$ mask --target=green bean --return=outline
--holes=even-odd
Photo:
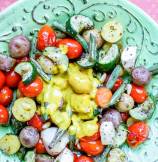
[[[111,74],[106,84],[106,87],[110,89],[112,89],[118,78],[122,70],[122,67],[119,65],[117,65]]]

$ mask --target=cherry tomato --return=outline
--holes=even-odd
[[[100,138],[100,132],[98,130],[98,132],[93,135],[94,136],[89,136],[88,138],[88,136],[80,138],[80,141],[86,142],[99,140]]]
[[[96,156],[102,153],[104,149],[104,147],[101,142],[102,141],[98,140],[96,141],[92,141],[86,142],[80,141],[81,150],[85,152],[89,155]]]
[[[95,161],[91,158],[86,156],[82,156],[78,157],[75,161],[74,159],[74,162],[93,162]]]
[[[43,123],[41,118],[36,114],[35,114],[31,120],[27,122],[28,125],[33,127],[36,128],[37,128],[37,130],[41,131],[42,129]]]
[[[140,144],[144,142],[147,138],[149,134],[149,129],[148,125],[144,122],[139,122],[135,123],[128,128],[128,132],[129,132],[127,137],[127,141],[129,145],[129,146],[134,147],[136,147]]]
[[[113,92],[117,90],[122,84],[123,82],[122,78],[118,78],[114,85],[112,89]]]
[[[4,86],[6,78],[3,72],[1,70],[0,72],[0,89]]]
[[[19,82],[20,82],[21,78],[22,77],[13,70],[12,70],[6,73],[6,83],[8,87],[15,88],[17,87]]]
[[[129,116],[128,112],[122,112],[120,113],[122,118],[123,122],[126,122],[128,120]]]
[[[64,39],[62,39],[57,42],[57,47],[60,47],[62,45],[66,45],[68,47],[68,51],[67,55],[69,59],[74,59],[78,58],[82,55],[83,49],[81,44],[75,40],[74,39],[66,38]]]
[[[146,99],[148,95],[147,92],[144,87],[133,84],[132,85],[132,89],[130,94],[132,98],[133,98],[135,102],[141,104],[139,103],[143,103]]]
[[[40,77],[36,77],[36,79],[31,83],[27,85],[26,85],[21,81],[18,86],[19,91],[25,96],[28,97],[37,97],[41,92],[43,88],[43,82],[41,78]]]
[[[9,87],[5,86],[0,90],[0,103],[1,105],[8,106],[12,100],[13,96],[13,92],[12,91]]]
[[[44,25],[40,30],[38,33],[37,45],[37,49],[41,51],[43,51],[46,47],[55,46],[56,42],[56,35],[53,29],[48,25]]]
[[[8,123],[9,115],[8,110],[2,105],[0,105],[0,124],[7,124]]]
[[[17,64],[22,62],[26,62],[30,61],[30,58],[26,56],[21,58],[16,59],[16,62]]]
[[[78,159],[78,156],[74,153],[73,152],[74,158],[74,162]]]
[[[46,153],[46,150],[44,145],[41,139],[39,139],[39,140],[35,147],[37,155],[38,154],[42,154]]]

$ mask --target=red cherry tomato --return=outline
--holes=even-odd
[[[74,162],[78,159],[78,156],[74,153],[73,152],[74,158]]]
[[[30,58],[26,56],[21,58],[16,59],[16,62],[17,64],[22,62],[26,62],[30,61]]]
[[[63,39],[60,39],[57,43],[57,47],[60,47],[62,45],[66,45],[68,47],[68,51],[67,55],[69,59],[74,59],[78,58],[82,55],[83,49],[80,43],[73,39],[67,38]]]
[[[41,118],[36,114],[35,114],[31,120],[27,122],[28,125],[33,127],[36,128],[37,128],[37,130],[41,131],[42,129],[43,123]]]
[[[43,123],[41,118],[36,114],[35,114],[32,119],[27,122],[28,125],[38,129],[40,132],[42,129]]]
[[[0,90],[0,103],[1,105],[8,106],[12,100],[13,96],[13,92],[12,91],[9,87],[5,86]]]
[[[4,86],[6,78],[3,72],[1,70],[0,72],[0,89]]]
[[[146,99],[148,95],[147,92],[144,87],[133,84],[132,85],[132,89],[130,94],[132,98],[133,98],[135,102],[140,104],[144,102]]]
[[[42,154],[46,153],[46,150],[44,145],[41,139],[40,139],[36,145],[35,147],[37,155],[38,154]]]
[[[75,161],[74,159],[74,162],[93,162],[95,161],[91,158],[86,156],[82,156],[78,157]]]
[[[122,112],[120,113],[122,118],[123,122],[126,122],[128,120],[129,116],[128,112]]]
[[[94,156],[96,156],[102,153],[104,149],[104,147],[101,142],[100,140],[96,140],[98,141],[94,141],[86,142],[80,141],[81,150],[85,152],[89,155]]]
[[[25,96],[28,97],[37,97],[41,92],[43,88],[43,82],[41,78],[40,77],[36,77],[36,79],[31,83],[27,85],[26,85],[21,81],[18,86],[19,91]]]
[[[16,88],[17,87],[19,82],[20,82],[21,78],[22,77],[13,70],[12,70],[6,73],[6,82],[7,86],[11,87],[12,88]]]
[[[8,123],[9,115],[8,110],[2,105],[0,105],[0,124],[7,124]]]
[[[114,85],[112,89],[113,92],[117,90],[122,84],[123,82],[122,78],[118,78]]]
[[[48,25],[44,25],[40,30],[38,33],[37,45],[37,49],[41,51],[43,51],[46,47],[55,46],[56,42],[56,35],[53,29]]]
[[[129,146],[134,147],[136,147],[140,144],[144,142],[147,138],[149,134],[149,129],[148,125],[144,122],[139,122],[135,123],[128,128],[128,132],[129,132],[127,137],[127,141],[129,145]]]

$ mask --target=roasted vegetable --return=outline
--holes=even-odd
[[[118,148],[113,148],[115,149],[112,149],[109,153],[108,157],[107,162],[128,162],[127,156],[126,155],[122,150]]]
[[[123,29],[122,25],[118,22],[114,21],[109,21],[111,22],[106,23],[102,28],[101,34],[104,40],[111,43],[115,43],[117,42],[122,38],[123,34]]]
[[[4,152],[9,155],[15,154],[20,148],[20,142],[17,136],[9,134],[4,136],[0,139],[0,149]]]
[[[35,162],[35,152],[33,151],[28,151],[25,156],[24,159],[25,162]]]
[[[75,15],[71,17],[70,18],[66,23],[66,28],[67,32],[68,32],[75,36],[76,35],[80,33],[84,30],[93,28],[94,25],[92,20],[88,17],[81,15]]]
[[[141,120],[142,121],[150,118],[151,117],[153,113],[155,108],[155,104],[152,98],[151,97],[147,97],[149,98],[143,103],[137,107],[129,111],[129,112],[131,116],[132,117],[137,120]]]
[[[97,56],[97,52],[96,39],[94,35],[90,34],[90,39],[89,48],[87,53],[83,53],[81,57],[77,62],[77,64],[84,68],[90,68],[95,66]]]
[[[67,148],[65,148],[56,158],[54,162],[63,162],[61,161],[70,162],[74,162],[74,156],[72,151]]]
[[[113,145],[114,144],[114,140],[116,133],[113,123],[108,121],[103,121],[100,126],[100,129],[101,141],[103,145]]]
[[[124,126],[126,125],[120,125],[117,129],[115,138],[114,139],[113,147],[119,147],[124,144],[127,138],[127,134],[128,132],[126,127]]]
[[[151,73],[144,67],[139,67],[135,68],[132,72],[132,78],[134,83],[138,85],[144,85],[148,84],[151,79]]]
[[[130,46],[126,47],[123,51],[121,55],[121,62],[124,68],[124,69],[130,73],[131,73],[135,66],[135,64],[137,57],[137,47],[135,46]]]
[[[100,48],[103,44],[104,41],[103,40],[100,33],[97,29],[93,29],[85,31],[82,35],[83,35],[83,37],[87,42],[88,44],[90,41],[90,35],[92,34],[96,39],[97,48]]]
[[[30,41],[23,35],[19,35],[14,37],[13,37],[10,42],[9,44],[9,48],[11,57],[15,58],[19,58],[27,56],[29,54],[31,47]]]
[[[128,112],[130,110],[134,107],[134,102],[133,98],[129,95],[125,93],[123,93],[119,101],[119,102],[116,103],[115,107],[116,107],[118,111],[123,112]]]
[[[122,120],[120,113],[120,112],[114,109],[110,109],[106,111],[101,120],[101,123],[107,121],[108,122],[112,122],[115,128],[116,128],[121,124]]]
[[[43,154],[36,154],[35,161],[36,162],[54,162],[54,158],[50,156]]]
[[[112,70],[116,65],[118,61],[120,55],[118,47],[116,44],[113,44],[111,48],[107,51],[109,52],[104,51],[103,49],[101,50],[100,51],[98,54],[96,68],[99,70],[104,72]]]
[[[53,74],[61,73],[65,73],[63,72],[67,71],[69,63],[68,57],[64,54],[66,53],[63,53],[61,49],[54,47],[47,47],[43,53],[43,54],[49,58],[54,64],[56,67],[56,71],[54,68],[53,70]]]
[[[61,152],[62,152],[64,148],[65,148],[69,141],[69,137],[67,133],[63,133],[61,134],[62,131],[59,131],[58,128],[54,127],[53,127],[46,129],[41,132],[41,137],[45,146],[46,150],[47,150],[48,154],[53,155],[51,156],[57,155]],[[59,136],[62,135],[60,139],[59,140],[55,139],[58,137],[59,139],[58,135]],[[53,145],[51,144],[54,143]]]
[[[19,74],[22,78],[23,83],[26,84],[30,84],[35,78],[37,74],[37,72],[35,66],[30,62],[24,62],[20,63],[16,66],[14,70],[15,70],[15,72]]]
[[[39,140],[39,134],[36,128],[35,128],[31,126],[26,126],[28,127],[23,128],[21,131],[19,135],[20,141],[23,146],[27,148],[31,148],[35,146]]]
[[[15,101],[14,106],[13,104],[12,112],[14,116],[18,121],[25,122],[30,120],[34,115],[36,111],[36,105],[34,100],[27,97],[22,97],[24,98],[20,98]]]
[[[48,58],[42,55],[43,56],[40,56],[37,60],[40,65],[45,73],[49,74],[53,74],[54,72],[55,70],[56,72],[56,68],[52,61]]]
[[[15,59],[8,56],[4,55],[0,53],[0,70],[7,71],[11,70],[11,68],[15,65],[16,61]]]

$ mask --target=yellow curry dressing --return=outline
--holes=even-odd
[[[45,83],[43,91],[37,98],[37,101],[41,103],[41,114],[47,113],[50,117],[53,123],[54,123],[60,128],[64,129],[68,129],[68,132],[72,135],[76,135],[77,139],[86,136],[90,136],[98,131],[97,118],[94,117],[93,112],[97,107],[94,101],[94,98],[96,93],[97,87],[100,83],[97,79],[93,77],[93,69],[81,69],[78,65],[74,63],[69,63],[69,67],[67,72],[63,74],[58,74],[54,76],[49,84]]]

